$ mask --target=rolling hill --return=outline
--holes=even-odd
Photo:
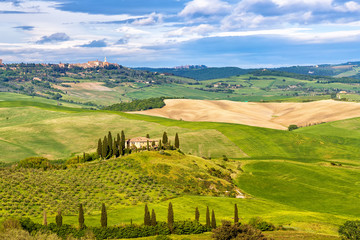
[[[0,216],[28,216],[40,223],[42,209],[48,210],[51,223],[57,209],[52,206],[66,206],[69,210],[64,217],[64,222],[73,224],[77,222],[74,205],[81,201],[86,205],[86,224],[93,226],[99,225],[100,203],[104,202],[108,205],[109,224],[129,223],[131,219],[136,223],[142,223],[144,204],[146,200],[156,211],[159,219],[166,219],[167,206],[170,200],[174,206],[176,218],[193,218],[194,206],[200,207],[201,222],[205,222],[204,213],[207,205],[215,210],[218,221],[232,218],[234,203],[238,204],[242,221],[247,222],[251,217],[259,216],[277,225],[282,225],[302,231],[337,235],[337,227],[347,220],[360,218],[360,211],[356,208],[360,195],[358,186],[360,147],[357,131],[358,119],[343,120],[300,129],[292,132],[237,124],[209,122],[190,122],[136,114],[58,106],[56,101],[51,101],[41,98],[23,97],[19,102],[13,94],[5,94],[0,103],[0,137],[1,161],[9,163],[31,156],[44,156],[53,160],[64,159],[96,150],[97,139],[111,130],[114,134],[124,129],[127,137],[144,136],[149,133],[152,138],[160,138],[164,130],[171,138],[179,132],[181,148],[185,155],[173,150],[165,155],[155,152],[142,152],[122,158],[75,165],[64,170],[53,170],[47,171],[1,167],[1,199],[5,204],[1,205]],[[231,191],[236,187],[248,197],[241,199],[225,196],[224,191]],[[212,174],[211,167],[232,176],[233,181],[229,182]],[[51,189],[59,185],[66,195],[57,195]],[[31,198],[31,193],[37,194],[37,198]],[[229,157],[227,162],[223,155]],[[213,182],[212,187],[206,183]]]
[[[317,101],[305,103],[254,103],[227,101],[223,100],[219,101],[193,100],[187,99],[165,99],[166,106],[162,108],[133,112],[135,113],[153,116],[157,116],[187,121],[220,122],[235,123],[276,129],[287,130],[288,126],[294,124],[301,127],[350,118],[360,117],[360,103],[354,103],[329,100]]]

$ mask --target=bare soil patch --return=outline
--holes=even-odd
[[[360,103],[335,101],[331,100],[327,100],[304,103],[274,103],[238,102],[223,100],[218,101],[206,100],[174,99],[165,100],[166,106],[160,109],[155,109],[137,112],[131,112],[140,114],[163,117],[180,120],[191,121],[221,122],[234,123],[284,130],[291,124],[295,124],[299,126],[307,126],[307,125],[346,119],[360,117]]]
[[[54,86],[55,88],[66,91],[67,90],[83,90],[102,91],[113,91],[113,90],[105,86],[103,86],[103,83],[99,82],[83,82],[79,83],[66,83],[64,84],[72,86],[69,88],[61,86]]]

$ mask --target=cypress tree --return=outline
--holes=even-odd
[[[214,210],[212,210],[211,224],[211,228],[214,229],[216,228],[216,222]]]
[[[46,226],[47,226],[48,222],[47,224],[47,214],[45,209],[43,212],[43,225]]]
[[[102,155],[102,142],[100,137],[98,141],[97,153],[100,158]]]
[[[113,147],[113,154],[115,157],[119,157],[119,149],[115,140],[114,138]]]
[[[162,142],[165,146],[168,142],[168,139],[166,131],[165,133],[164,131],[162,139]]]
[[[83,152],[83,161],[81,162],[85,162],[86,156],[85,152]]]
[[[121,146],[121,143],[118,147],[119,152],[119,156],[125,155],[124,154],[124,150]]]
[[[117,133],[117,147],[120,145],[121,141],[120,135],[121,134]]]
[[[178,133],[176,133],[175,138],[175,148],[179,149],[180,144],[179,141]]]
[[[238,223],[239,222],[238,211],[237,204],[235,204],[234,213],[234,223]]]
[[[79,206],[79,217],[78,215],[79,228],[82,229],[85,227],[84,223],[85,219],[84,218],[84,213],[83,206],[81,203]]]
[[[123,156],[125,152],[125,150],[124,152],[125,148],[125,144],[126,140],[125,139],[125,135],[124,131],[121,131],[121,144],[122,152],[121,150]]]
[[[148,134],[147,133],[146,138],[150,138],[150,135]]]
[[[151,225],[151,221],[150,212],[149,212],[147,204],[145,204],[145,208],[144,219],[144,224],[145,226],[149,226]]]
[[[162,148],[162,142],[163,141],[159,140],[159,145],[158,149],[161,150]]]
[[[113,154],[113,140],[111,132],[109,130],[108,135],[108,146],[109,150],[108,148],[108,154],[110,158]]]
[[[198,222],[199,222],[200,217],[200,213],[197,207],[196,206],[195,213],[195,221]]]
[[[152,147],[154,148],[156,145],[155,141],[152,141]]]
[[[107,227],[107,213],[106,208],[104,203],[102,204],[101,215],[101,226],[105,228]]]
[[[167,220],[168,226],[171,232],[173,231],[174,218],[174,214],[172,204],[173,203],[169,202],[168,211],[168,218]]]
[[[60,227],[62,226],[62,221],[63,221],[60,209],[58,212],[58,213],[55,218],[56,224],[59,228]]]
[[[208,227],[210,227],[210,215],[209,208],[207,205],[206,216],[206,227],[210,228]]]
[[[147,139],[147,151],[150,151],[149,139],[148,141]]]
[[[105,136],[103,140],[102,151],[102,158],[106,158],[107,156],[107,152],[108,154],[107,149],[107,145],[108,145],[107,141],[107,137]]]
[[[156,226],[157,225],[156,216],[154,209],[152,209],[151,218],[151,224],[152,226]]]

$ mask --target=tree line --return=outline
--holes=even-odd
[[[97,150],[96,152],[99,157],[103,159],[108,159],[112,157],[117,157],[132,153],[133,151],[144,150],[150,151],[151,150],[175,150],[180,148],[180,142],[179,138],[178,133],[176,133],[173,146],[167,135],[167,132],[164,132],[161,141],[160,139],[157,145],[155,141],[150,142],[148,139],[146,147],[139,149],[135,146],[128,146],[124,131],[122,129],[121,134],[118,133],[114,139],[110,130],[107,135],[105,135],[103,139],[99,138],[97,145]],[[150,138],[149,133],[145,137]],[[84,152],[84,160],[86,156]]]
[[[217,228],[217,226],[214,209],[211,212],[211,216],[209,206],[206,210],[206,224],[200,224],[200,213],[197,207],[195,209],[195,213],[194,220],[179,221],[175,221],[174,211],[172,203],[169,201],[166,222],[161,221],[157,221],[156,214],[154,209],[150,212],[147,203],[145,206],[144,217],[144,221],[142,225],[133,224],[131,219],[130,224],[120,226],[108,227],[108,217],[106,207],[104,202],[101,207],[100,227],[87,227],[85,221],[84,208],[82,204],[79,204],[78,219],[78,228],[67,224],[63,224],[63,219],[61,211],[58,212],[55,218],[55,223],[48,224],[47,214],[44,211],[43,218],[43,224],[34,223],[31,219],[27,218],[20,219],[20,223],[24,229],[30,232],[37,232],[47,230],[55,233],[59,236],[65,238],[70,235],[77,237],[83,237],[86,231],[87,230],[91,230],[98,239],[131,238],[158,235],[176,234],[180,235],[187,234],[198,234],[210,231]],[[239,223],[238,209],[235,203],[234,214],[234,224]]]
[[[133,100],[132,102],[124,102],[111,105],[103,108],[103,110],[122,111],[138,111],[152,109],[157,108],[161,108],[165,106],[164,97],[160,97],[156,98],[153,98],[137,100]]]

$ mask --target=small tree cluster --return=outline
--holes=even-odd
[[[112,135],[111,131],[109,131],[107,136],[104,136],[103,141],[100,137],[100,139],[98,139],[97,150],[97,155],[104,159],[108,159],[112,157],[113,156],[118,157],[125,154],[127,152],[125,135],[124,131],[121,131],[121,137],[119,133],[118,133],[116,138],[113,138]]]
[[[178,133],[176,133],[174,141],[174,145],[173,146],[171,142],[168,138],[167,132],[164,132],[162,138],[159,142],[159,150],[172,150],[179,149],[180,147],[180,142],[179,138]]]
[[[340,226],[338,231],[340,236],[344,239],[351,239],[356,240],[360,239],[360,220],[355,220],[357,221],[347,221],[342,225]]]

